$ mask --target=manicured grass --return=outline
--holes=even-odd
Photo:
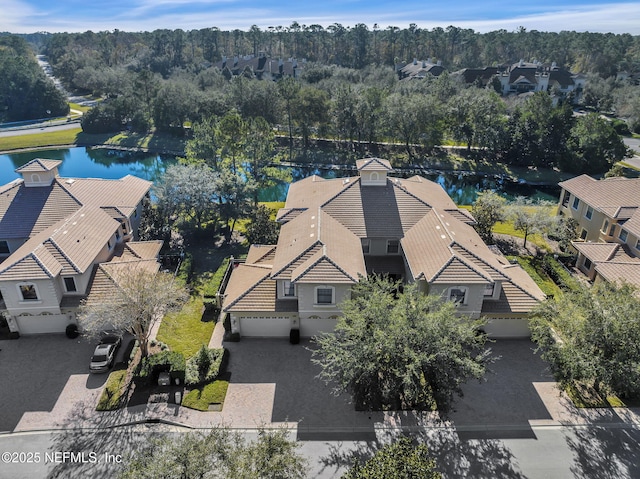
[[[74,144],[78,135],[83,131],[79,127],[74,129],[33,134],[7,137],[0,139],[0,151],[50,146],[56,146]]]
[[[70,109],[80,111],[84,113],[85,113],[91,109],[91,107],[74,103],[69,103],[69,105]]]
[[[0,139],[0,151],[6,151],[20,149],[67,145],[73,144],[90,146],[99,145],[115,146],[125,148],[146,148],[152,151],[174,153],[180,155],[184,154],[185,139],[159,133],[140,134],[123,132],[119,133],[95,134],[85,134],[79,126],[73,129],[47,132],[46,130],[41,133],[20,135]]]
[[[165,316],[158,332],[157,339],[167,344],[172,351],[182,353],[187,360],[199,351],[202,345],[208,346],[210,340],[215,326],[215,321],[202,322],[203,303],[203,299],[198,295],[191,298],[189,302],[179,311],[175,313],[171,313]]]
[[[98,411],[110,411],[118,409],[122,406],[121,401],[122,394],[126,388],[125,381],[128,373],[127,369],[121,369],[119,370],[113,370],[110,374],[99,400],[96,409]]]
[[[183,406],[202,411],[209,411],[209,404],[220,404],[220,408],[223,405],[227,391],[229,383],[228,381],[220,379],[205,385],[200,388],[189,391],[183,398],[182,405]]]
[[[519,257],[507,256],[510,260],[515,258],[521,266],[547,296],[558,296],[562,294],[562,291],[548,275],[541,271],[533,264],[534,258],[532,257]]]

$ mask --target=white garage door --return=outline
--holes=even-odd
[[[291,326],[290,318],[286,317],[240,317],[240,335],[243,337],[289,337]]]
[[[337,319],[305,318],[300,320],[300,333],[302,337],[311,337],[316,335],[321,332],[332,332],[335,328]]]
[[[528,324],[528,320],[525,318],[490,318],[484,328],[490,338],[526,338],[530,337],[530,330]]]
[[[49,333],[60,333],[64,332],[69,322],[67,315],[36,315],[32,316],[17,316],[17,324],[21,335]]]

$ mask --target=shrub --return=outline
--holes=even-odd
[[[224,348],[216,349],[208,349],[203,345],[195,356],[189,359],[186,364],[185,379],[185,383],[189,385],[201,384],[215,380],[218,376],[221,370],[226,351]]]
[[[579,290],[579,284],[563,266],[559,261],[550,255],[546,255],[543,260],[542,268],[546,272],[557,285],[566,290],[575,291]]]
[[[178,378],[184,382],[186,365],[183,354],[177,352],[165,350],[153,355],[144,358],[141,364],[138,376],[152,383],[158,373],[165,371],[169,372],[172,378]]]
[[[185,253],[177,273],[176,277],[180,280],[185,284],[189,284],[191,280],[193,268],[193,257],[191,253]]]
[[[210,297],[215,298],[226,271],[229,264],[229,259],[227,256],[223,261],[214,274],[207,279],[202,286],[202,295],[206,298]]]

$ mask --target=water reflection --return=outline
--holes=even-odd
[[[61,177],[97,178],[116,179],[131,174],[152,181],[157,182],[162,176],[167,167],[177,162],[174,156],[145,153],[80,147],[49,150],[44,150],[0,155],[0,185],[6,184],[19,176],[14,170],[35,158],[55,159],[62,160],[59,172]],[[510,198],[520,195],[535,198],[557,201],[559,190],[557,185],[541,187],[510,181],[500,177],[484,176],[468,174],[419,170],[398,170],[394,175],[408,177],[418,174],[440,184],[457,204],[473,204],[478,192],[489,189],[499,192]],[[358,175],[355,168],[325,166],[297,168],[289,168],[294,182],[312,175],[316,175],[326,178],[334,178]],[[259,197],[260,201],[285,201],[289,184],[283,183],[261,191]]]

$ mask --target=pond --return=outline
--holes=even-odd
[[[168,166],[177,162],[174,156],[83,147],[43,150],[0,155],[0,186],[20,177],[14,170],[35,158],[55,159],[62,160],[59,170],[60,176],[65,177],[117,179],[130,174],[152,181],[158,181]],[[445,172],[412,171],[399,171],[396,175],[406,177],[418,174],[442,185],[457,204],[473,204],[478,192],[488,189],[492,189],[510,198],[520,195],[535,198],[557,201],[560,189],[557,185],[545,186],[534,186],[506,180],[502,178],[479,175]],[[324,167],[289,168],[294,181],[316,174],[325,178],[332,178],[356,175],[355,170],[347,170]],[[260,192],[260,201],[285,201],[289,184],[282,184],[275,187],[266,189]]]

